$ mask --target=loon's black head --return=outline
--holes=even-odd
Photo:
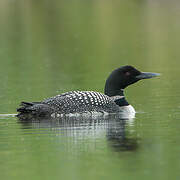
[[[104,92],[105,92],[106,95],[111,96],[122,95],[121,92],[121,90],[126,88],[128,86],[142,79],[147,79],[155,77],[159,75],[158,73],[142,72],[141,72],[133,67],[131,66],[123,66],[119,68],[114,70],[109,76],[106,81],[105,88]]]

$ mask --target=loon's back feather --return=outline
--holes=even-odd
[[[115,103],[113,98],[108,97],[108,96],[98,92],[88,91],[70,91],[47,99],[41,102],[23,102],[21,103],[21,107],[16,110],[20,113],[18,115],[26,114],[30,113],[34,115],[41,116],[49,116],[54,113],[62,114],[77,113],[95,111],[100,112],[104,111],[110,113],[119,111],[119,106]]]

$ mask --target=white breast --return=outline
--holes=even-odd
[[[121,106],[120,109],[120,116],[121,114],[122,118],[126,118],[124,119],[128,118],[126,119],[133,118],[135,117],[135,113],[136,113],[134,108],[132,107],[134,106],[129,105],[127,106]]]

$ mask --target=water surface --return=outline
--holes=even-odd
[[[76,180],[87,179],[126,179],[130,180],[151,179],[167,180],[172,179],[179,179],[180,173],[180,123],[180,96],[179,69],[180,63],[179,59],[180,55],[179,46],[180,38],[179,34],[180,28],[180,1],[128,0],[114,0],[84,1],[80,0],[72,1],[33,1],[1,0],[0,25],[0,102],[0,178],[17,180],[24,179],[44,180],[55,179],[71,179]],[[19,122],[17,118],[10,114],[15,114],[20,101],[39,101],[45,98],[70,90],[92,90],[103,92],[106,78],[113,69],[127,64],[135,66],[142,71],[157,72],[163,74],[159,78],[141,81],[126,89],[127,100],[133,105],[137,112],[135,121],[123,120],[117,117],[80,119],[70,119],[47,121]]]

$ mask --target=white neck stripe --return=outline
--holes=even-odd
[[[124,98],[124,96],[120,96],[118,95],[116,96],[111,96],[110,98],[114,101],[118,99],[120,99]]]

